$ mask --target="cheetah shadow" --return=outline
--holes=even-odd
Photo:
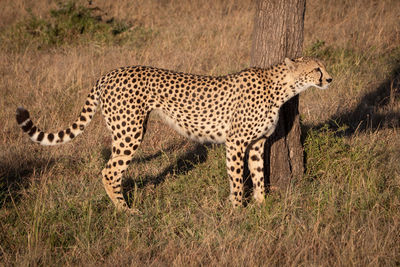
[[[131,197],[135,188],[142,189],[149,185],[157,186],[165,181],[166,177],[173,175],[175,176],[180,175],[184,175],[193,169],[197,167],[197,165],[206,161],[208,157],[208,150],[217,144],[205,144],[197,143],[194,148],[189,150],[179,157],[177,161],[167,167],[160,173],[154,176],[148,175],[143,177],[139,180],[137,180],[132,177],[125,177],[122,184],[125,199],[132,199]],[[246,206],[250,203],[253,190],[253,186],[248,167],[248,150],[246,153],[244,160],[244,194],[243,205]],[[144,163],[161,156],[162,152],[161,151],[144,158],[138,158],[131,161],[134,163]],[[169,149],[163,151],[167,153]],[[265,189],[269,192],[269,188]]]
[[[41,172],[47,169],[55,164],[55,159],[47,160],[44,159],[42,160],[35,159],[33,160],[24,161],[22,167],[17,164],[9,164],[0,162],[0,203],[4,206],[14,202],[14,204],[19,203],[22,196],[22,191],[29,188],[32,182],[31,176],[35,173]]]
[[[139,180],[132,177],[124,177],[122,184],[124,194],[124,198],[128,200],[132,198],[135,188],[142,189],[149,185],[153,185],[155,187],[163,183],[168,176],[172,175],[176,176],[180,175],[184,175],[195,168],[200,164],[206,161],[208,157],[208,151],[214,146],[220,146],[220,144],[200,143],[195,143],[195,146],[191,149],[187,151],[177,159],[177,161],[165,168],[162,172],[157,175],[148,175],[143,177]],[[243,205],[246,207],[251,200],[252,192],[252,183],[247,163],[248,163],[248,150],[245,157],[244,178],[244,194]],[[161,152],[161,151],[143,158],[134,158],[131,164],[140,163],[145,163],[159,157],[163,153],[178,149],[177,146],[172,146]],[[183,146],[187,142],[183,142],[179,147]]]
[[[136,157],[132,158],[130,165],[131,166],[140,163],[145,163],[153,160],[159,157],[164,153],[168,153],[180,148],[185,144],[183,142],[177,145],[172,145],[161,151],[161,150],[156,153],[153,154],[145,157]],[[112,153],[110,148],[103,148],[101,152],[102,157],[105,163],[110,159]],[[127,179],[129,178],[124,178]]]
[[[195,166],[206,161],[208,154],[208,150],[211,146],[211,144],[204,144],[196,143],[194,147],[186,152],[178,158],[176,162],[168,166],[160,173],[156,175],[147,175],[136,180],[134,177],[124,177],[122,184],[125,199],[132,199],[129,197],[134,191],[135,187],[139,189],[143,188],[149,185],[157,186],[165,181],[166,177],[173,175],[178,175],[185,174],[197,167]],[[136,164],[148,162],[161,156],[162,154],[171,152],[180,148],[185,145],[186,141],[181,143],[173,145],[164,150],[145,157],[133,158],[130,164],[130,168]],[[105,160],[109,158],[111,154],[110,149],[105,149],[102,153]]]

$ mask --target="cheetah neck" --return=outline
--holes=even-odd
[[[280,64],[265,70],[264,76],[265,87],[268,91],[271,98],[274,102],[274,107],[279,109],[282,105],[301,92],[307,89],[309,86],[305,84],[295,80],[291,75],[285,64]]]

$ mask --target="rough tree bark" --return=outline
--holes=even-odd
[[[269,66],[283,61],[285,57],[294,58],[301,56],[302,50],[305,7],[305,0],[258,0],[253,33],[253,42],[251,60],[251,65],[265,68]],[[298,97],[294,97],[281,108],[279,120],[275,133],[267,140],[265,148],[265,169],[266,181],[270,183],[271,187],[276,187],[285,190],[290,183],[291,178],[299,177],[304,173],[303,150],[300,138],[300,125],[298,107],[299,102]]]

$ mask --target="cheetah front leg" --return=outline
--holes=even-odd
[[[227,171],[230,183],[230,199],[234,207],[238,207],[238,206],[242,205],[243,189],[243,178],[245,146],[238,140],[236,144],[236,140],[228,141],[227,139],[226,146],[226,163]]]
[[[265,198],[264,175],[264,146],[267,138],[262,138],[257,141],[250,146],[249,152],[248,165],[253,185],[253,197],[257,203],[262,203]]]

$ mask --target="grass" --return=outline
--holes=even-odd
[[[323,59],[334,79],[332,87],[325,91],[310,89],[300,97],[306,172],[302,178],[293,181],[287,191],[269,193],[264,204],[259,206],[251,201],[246,207],[233,211],[228,201],[229,187],[225,171],[225,151],[223,146],[205,146],[190,142],[179,136],[155,117],[150,118],[147,134],[128,171],[125,186],[129,201],[143,213],[139,216],[132,216],[116,211],[106,195],[99,175],[109,156],[111,139],[100,116],[96,116],[87,131],[73,142],[59,147],[38,147],[22,135],[14,120],[15,108],[20,104],[26,106],[42,129],[60,129],[75,119],[90,87],[100,75],[119,66],[142,64],[196,73],[216,75],[236,71],[249,66],[254,5],[251,1],[145,1],[96,2],[92,5],[79,1],[60,4],[56,1],[5,1],[0,14],[0,107],[0,122],[3,129],[0,134],[0,263],[5,266],[38,265],[132,265],[170,266],[195,265],[242,266],[274,265],[311,266],[396,266],[400,264],[400,174],[399,89],[400,45],[399,6],[396,1],[307,1],[304,54]]]

